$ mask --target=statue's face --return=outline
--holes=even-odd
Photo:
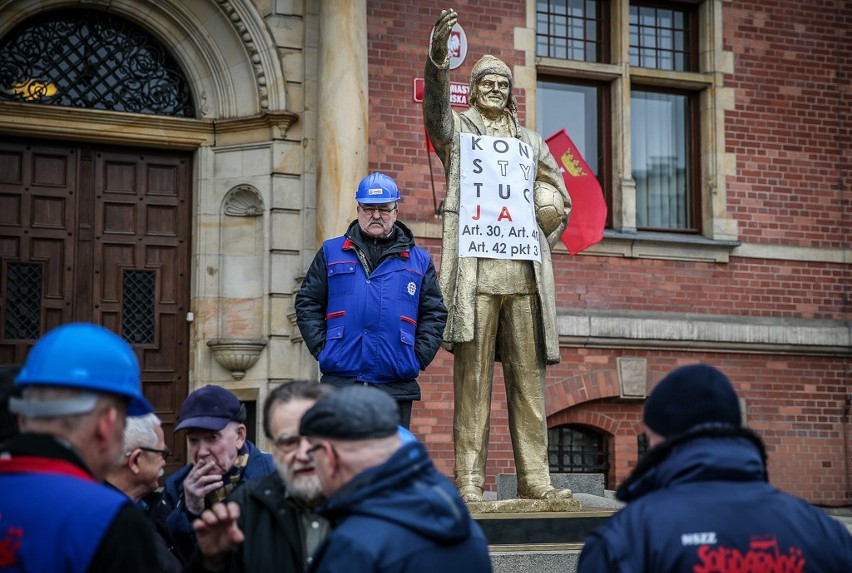
[[[510,83],[507,77],[497,74],[487,74],[478,81],[475,88],[476,92],[475,96],[476,106],[483,114],[493,116],[503,112],[507,104],[510,92]]]

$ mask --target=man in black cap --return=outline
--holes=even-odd
[[[233,393],[219,386],[207,385],[192,392],[183,403],[175,431],[187,430],[188,457],[192,463],[182,468],[166,480],[163,500],[171,510],[167,518],[168,529],[184,559],[188,559],[195,545],[192,521],[215,502],[224,500],[233,490],[248,480],[276,472],[273,457],[257,449],[246,437],[246,410]]]
[[[741,426],[740,402],[728,378],[715,367],[698,364],[675,369],[654,388],[646,401],[643,420],[651,447],[615,495],[629,504],[587,537],[577,570],[581,573],[631,571],[677,572],[694,571],[793,571],[826,572],[852,571],[852,535],[839,523],[805,501],[782,492],[768,484],[765,446],[757,434]]]
[[[300,447],[311,458],[328,501],[318,510],[334,524],[334,530],[315,554],[310,573],[327,573],[344,571],[348,573],[406,571],[410,573],[475,573],[492,571],[486,540],[478,525],[473,521],[458,493],[450,481],[435,469],[423,445],[415,440],[403,445],[398,431],[399,417],[395,401],[385,393],[375,388],[354,386],[322,397],[302,417],[298,433],[307,438]]]

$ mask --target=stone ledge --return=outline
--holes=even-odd
[[[611,510],[552,512],[489,513],[477,513],[472,509],[472,515],[484,532],[492,551],[502,548],[523,546],[527,550],[557,546],[564,547],[573,544],[582,544],[589,533],[604,523],[615,513]]]

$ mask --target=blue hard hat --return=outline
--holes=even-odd
[[[399,200],[400,196],[398,188],[393,179],[382,173],[377,172],[369,175],[361,181],[355,196],[357,202],[364,204],[377,204],[394,202]]]
[[[131,346],[117,335],[101,326],[85,323],[71,323],[52,330],[39,339],[30,351],[25,363],[16,380],[16,384],[22,387],[40,385],[65,387],[101,393],[115,394],[130,399],[127,414],[132,416],[150,413],[154,410],[143,396],[139,363]]]

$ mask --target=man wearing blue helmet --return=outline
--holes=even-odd
[[[309,350],[318,361],[322,375],[321,382],[343,387],[355,384],[374,385],[390,394],[397,401],[402,425],[407,428],[410,422],[412,400],[420,400],[420,390],[415,378],[434,358],[440,344],[447,314],[438,284],[435,270],[428,252],[415,245],[412,232],[397,220],[399,190],[393,179],[381,173],[373,173],[362,180],[355,195],[357,203],[357,220],[352,222],[344,235],[324,242],[311,264],[295,301],[298,326]]]
[[[139,365],[131,346],[110,331],[91,324],[69,324],[48,332],[33,347],[15,383],[22,389],[22,397],[10,399],[10,410],[19,415],[20,434],[7,442],[0,453],[0,534],[0,567],[18,571],[103,571],[144,572],[157,570],[154,531],[142,511],[123,494],[101,483],[121,453],[126,416],[150,413],[152,409],[142,394]]]

